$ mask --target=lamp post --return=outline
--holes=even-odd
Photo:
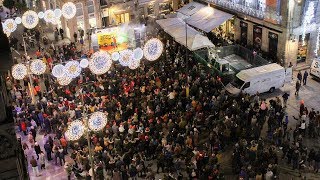
[[[100,112],[95,112],[91,114],[87,114],[86,108],[84,102],[84,95],[82,91],[82,89],[78,90],[80,91],[81,100],[83,107],[83,117],[74,121],[70,124],[66,133],[68,139],[73,140],[77,140],[82,136],[85,134],[87,141],[89,153],[89,158],[90,164],[92,171],[92,179],[95,180],[95,168],[93,156],[93,152],[91,147],[90,134],[90,130],[94,131],[98,131],[102,130],[105,126],[107,122],[107,117],[104,113]],[[81,85],[81,86],[85,86],[93,83],[94,82],[89,82]],[[80,127],[78,126],[83,126],[82,120],[80,119],[85,120],[84,125],[84,127]],[[90,118],[87,117],[90,115]]]
[[[89,153],[89,160],[91,165],[92,173],[92,179],[95,180],[94,165],[93,155],[91,145],[90,137],[89,133],[89,129],[87,128],[86,132],[86,136],[88,145]],[[83,106],[83,116],[86,121],[85,120],[86,124],[86,127],[88,127],[88,121],[86,108],[84,102],[83,89],[81,89],[80,93],[81,97],[81,101]],[[92,83],[94,82],[90,82],[88,83],[86,83],[81,86],[92,84],[90,83]]]

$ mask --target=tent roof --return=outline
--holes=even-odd
[[[181,8],[176,11],[184,15],[189,16],[190,16],[194,14],[200,10],[202,8],[206,6],[203,4],[201,4],[197,2],[191,2]]]
[[[190,17],[191,18],[186,19],[187,24],[188,24],[202,30],[206,32],[209,32],[217,27],[229,19],[233,17],[233,15],[219,10],[214,8],[210,7],[207,6],[202,8],[197,12]]]
[[[155,21],[164,29],[165,33],[166,32],[170,35],[179,43],[185,46],[187,45],[188,49],[192,51],[207,47],[214,47],[214,46],[210,40],[205,36],[201,35],[198,31],[188,25],[185,24],[185,22],[178,18],[170,18],[168,19],[164,19]]]

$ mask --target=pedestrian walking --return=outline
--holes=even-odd
[[[59,145],[58,150],[58,154],[61,167],[63,164],[65,164],[65,155],[63,151],[64,151]]]
[[[49,142],[48,140],[44,146],[44,148],[46,152],[47,156],[47,160],[50,161],[52,160],[52,155],[51,157],[52,149],[52,148]]]
[[[297,78],[301,83],[302,79],[302,74],[300,70],[297,75]]]
[[[284,107],[287,107],[287,101],[290,95],[286,92],[285,92],[282,96],[284,104]]]
[[[78,36],[77,32],[73,32],[75,33],[73,35],[75,42],[77,42],[77,38]]]
[[[40,175],[37,162],[34,157],[33,155],[30,161],[30,163],[32,167],[33,172],[37,178],[39,175]]]
[[[41,169],[45,169],[45,156],[43,152],[44,151],[41,151],[39,157],[40,170]]]
[[[295,95],[298,96],[299,96],[299,92],[301,85],[299,79],[296,83],[296,87],[294,88],[296,88]]]
[[[64,38],[64,31],[61,27],[59,31],[62,41]]]
[[[35,142],[35,144],[34,149],[37,156],[37,161],[39,158],[39,154],[41,153],[41,149],[39,144],[37,143],[39,142]]]
[[[307,71],[305,71],[303,77],[303,85],[306,85],[308,75],[309,75]]]

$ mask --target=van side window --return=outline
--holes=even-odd
[[[243,87],[243,89],[250,87],[250,82],[246,82]]]

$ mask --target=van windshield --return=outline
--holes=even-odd
[[[236,77],[231,83],[233,86],[239,89],[241,88],[244,83],[245,82],[240,79]]]

